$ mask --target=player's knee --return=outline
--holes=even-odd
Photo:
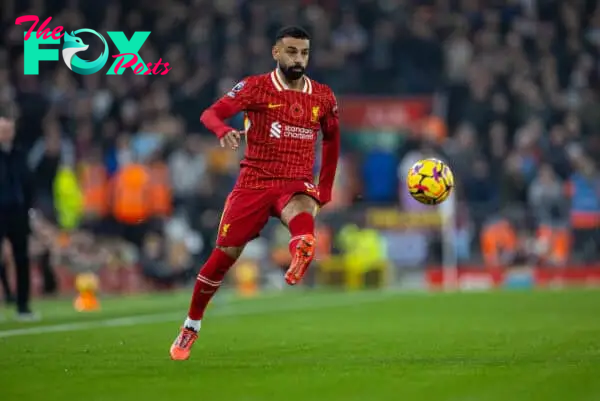
[[[313,213],[314,209],[317,207],[317,203],[314,199],[307,196],[305,196],[299,200],[297,205],[297,209],[298,213]]]
[[[298,194],[293,197],[283,210],[281,214],[281,218],[286,224],[293,218],[299,214],[304,213],[308,213],[314,216],[318,208],[317,203],[314,199],[306,195],[302,194]]]
[[[244,247],[229,247],[217,246],[218,250],[219,249],[230,257],[234,259],[238,259],[241,255],[243,251]]]
[[[312,213],[317,206],[317,201],[307,195],[303,194],[296,194],[289,202],[282,211],[288,214],[294,216],[300,213]]]

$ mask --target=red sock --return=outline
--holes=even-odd
[[[200,270],[194,288],[188,315],[191,320],[201,320],[205,310],[210,300],[219,288],[229,268],[234,264],[235,260],[220,249],[215,248],[206,262]]]
[[[300,236],[308,234],[314,234],[314,218],[312,214],[304,212],[297,215],[291,219],[288,225],[289,230],[292,238],[289,243],[289,249],[291,254],[294,255],[298,241]]]

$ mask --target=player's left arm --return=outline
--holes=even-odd
[[[337,102],[332,92],[331,97],[330,104],[326,113],[321,119],[321,127],[323,135],[322,147],[322,154],[321,169],[318,182],[320,203],[323,206],[331,201],[333,184],[334,182],[340,151],[340,128]]]
[[[213,104],[201,114],[200,121],[221,140],[221,144],[228,143],[232,148],[236,149],[240,138],[240,133],[229,125],[226,121],[236,114],[242,111],[251,109],[254,101],[256,89],[256,79],[253,77],[248,77],[241,81],[230,91]]]

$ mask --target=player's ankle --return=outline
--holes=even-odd
[[[197,319],[192,319],[189,317],[187,317],[184,323],[184,328],[194,330],[192,331],[198,332],[201,328],[201,319],[195,320]]]

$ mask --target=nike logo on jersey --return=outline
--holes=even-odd
[[[283,104],[275,104],[269,103],[268,106],[269,110],[270,109],[278,108],[283,106]]]

